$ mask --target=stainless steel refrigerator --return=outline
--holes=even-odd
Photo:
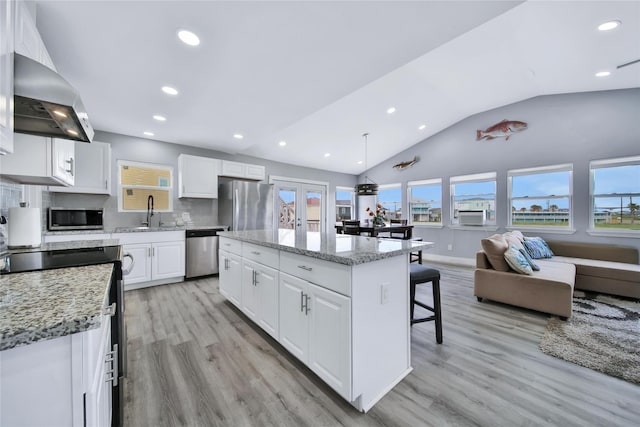
[[[272,230],[274,226],[273,221],[273,186],[268,184],[263,184],[255,182],[241,181],[227,181],[219,184],[218,199],[218,214],[219,224],[229,226],[229,231],[262,230]]]

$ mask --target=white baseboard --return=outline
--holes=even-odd
[[[423,253],[422,259],[426,261],[434,262],[438,263],[449,264],[467,267],[475,267],[475,258],[456,257],[434,254]]]

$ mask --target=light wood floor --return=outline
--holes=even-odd
[[[548,316],[491,302],[478,303],[473,295],[472,268],[437,266],[442,274],[441,286],[443,310],[444,344],[436,345],[433,322],[414,325],[412,331],[412,356],[413,372],[389,393],[367,414],[361,414],[335,394],[275,341],[251,323],[218,293],[217,277],[126,292],[126,318],[129,336],[128,347],[129,374],[125,382],[125,426],[473,426],[638,426],[640,422],[640,387],[543,354],[538,347]],[[430,287],[418,287],[422,299],[429,300]]]

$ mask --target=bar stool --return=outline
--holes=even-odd
[[[418,323],[435,320],[436,338],[437,343],[441,344],[443,340],[442,335],[441,300],[440,299],[440,288],[439,284],[440,278],[440,272],[436,269],[420,264],[410,263],[410,321],[411,325]],[[434,307],[431,307],[422,302],[415,299],[416,289],[416,284],[432,282],[433,300]],[[422,318],[414,319],[414,312],[415,304],[434,313],[432,316]]]

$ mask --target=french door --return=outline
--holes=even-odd
[[[287,242],[306,245],[320,241],[320,235],[326,231],[326,205],[327,185],[320,183],[273,179],[275,194],[274,213],[281,242]]]

